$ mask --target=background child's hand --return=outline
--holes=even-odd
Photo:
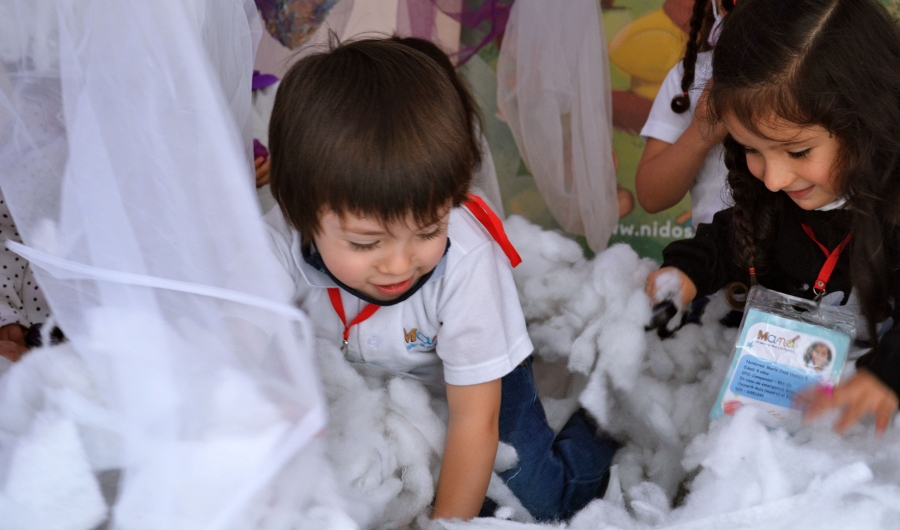
[[[648,276],[645,289],[653,304],[668,300],[672,300],[679,309],[683,308],[697,296],[697,290],[695,285],[686,274],[674,267],[663,267],[653,272]]]
[[[4,357],[13,362],[17,362],[21,357],[24,354],[28,351],[28,348],[15,342],[6,340],[0,340],[0,356]]]
[[[269,158],[259,157],[254,160],[256,177],[256,187],[259,188],[269,183],[271,159]]]
[[[844,410],[834,426],[835,432],[842,433],[866,415],[871,413],[876,419],[876,432],[883,433],[887,428],[890,420],[900,404],[897,394],[883,383],[869,371],[863,369],[859,371],[848,381],[838,386],[831,392],[816,392],[811,396],[809,405],[804,414],[805,420],[809,421],[819,416],[831,408],[839,408]]]
[[[17,323],[11,323],[0,327],[0,341],[10,341],[25,347],[25,335],[26,331],[24,327]]]
[[[14,362],[18,361],[24,353],[28,352],[28,348],[25,343],[25,328],[17,323],[12,323],[0,327],[0,355]]]
[[[710,148],[716,145],[721,144],[727,135],[727,131],[722,121],[714,123],[710,121],[708,110],[708,94],[713,81],[710,80],[698,100],[695,111],[692,125],[696,126],[704,143]]]

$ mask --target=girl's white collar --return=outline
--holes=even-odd
[[[845,205],[846,199],[842,197],[832,202],[821,207],[816,209],[816,211],[828,211],[841,208]]]

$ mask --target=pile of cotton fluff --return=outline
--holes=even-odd
[[[508,233],[523,257],[523,264],[515,273],[531,335],[539,356],[566,360],[570,370],[588,375],[588,384],[578,397],[582,405],[594,414],[603,428],[625,442],[616,459],[620,489],[608,492],[604,500],[594,501],[567,523],[542,527],[581,529],[790,529],[900,528],[900,429],[895,425],[882,437],[875,436],[872,422],[858,426],[842,437],[829,430],[833,415],[790,436],[783,431],[766,429],[749,408],[710,424],[708,416],[730,362],[736,331],[718,323],[729,309],[715,296],[708,305],[700,326],[689,323],[666,341],[643,328],[650,315],[650,301],[642,294],[646,276],[657,264],[639,259],[629,247],[616,245],[589,262],[581,258],[578,247],[558,235],[540,230],[515,216],[507,221]],[[444,528],[542,528],[538,525],[480,518],[467,523],[441,523]]]
[[[736,331],[718,323],[729,308],[715,296],[707,307],[700,325],[689,323],[665,341],[644,328],[650,317],[650,303],[644,292],[645,278],[658,265],[620,244],[587,261],[573,241],[514,216],[506,222],[507,232],[524,260],[514,273],[537,359],[536,374],[551,425],[558,428],[578,405],[587,408],[603,429],[624,443],[615,460],[616,473],[605,498],[592,502],[567,523],[535,524],[495,474],[488,493],[500,507],[495,518],[433,522],[427,520],[444,444],[446,405],[439,391],[417,380],[369,369],[362,372],[344,360],[339,349],[322,340],[316,345],[319,370],[328,405],[328,424],[323,443],[334,477],[316,490],[318,506],[332,506],[320,516],[322,528],[577,529],[790,529],[900,528],[900,428],[891,427],[883,437],[876,437],[871,423],[858,426],[842,437],[831,432],[829,417],[792,435],[766,429],[748,406],[710,425],[708,415],[729,365]],[[95,401],[91,379],[71,354],[52,348],[37,351],[0,379],[0,444],[17,443],[16,458],[31,464],[12,474],[0,494],[0,512],[27,505],[28,515],[16,508],[20,528],[47,527],[43,522],[66,521],[59,528],[88,529],[105,519],[111,496],[102,494],[93,475],[116,464],[114,438],[71,428],[70,421],[47,415],[42,396],[72,391]],[[245,528],[302,528],[316,515],[284,493],[311,479],[300,467],[287,466],[278,477],[269,497],[252,505]],[[504,470],[515,462],[514,450],[501,446],[494,470]]]

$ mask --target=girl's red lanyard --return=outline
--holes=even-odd
[[[816,295],[815,299],[817,302],[824,296],[825,292],[826,286],[842,252],[852,238],[852,233],[848,234],[844,239],[834,250],[830,251],[822,244],[817,240],[812,229],[804,223],[802,226],[803,230],[823,252],[826,256],[826,260],[818,275],[813,288],[813,291]]]
[[[496,214],[486,205],[482,199],[473,194],[469,194],[469,200],[463,203],[476,218],[480,221],[503,250],[513,267],[517,266],[522,261],[520,256],[508,239],[503,228],[502,222]],[[362,310],[349,324],[347,323],[339,288],[333,287],[328,289],[328,293],[332,306],[344,325],[342,347],[345,356],[348,352],[348,343],[351,328],[372,316],[381,306],[369,303]]]

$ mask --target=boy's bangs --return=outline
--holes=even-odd
[[[464,199],[471,181],[474,162],[469,139],[470,132],[461,102],[445,74],[425,56],[411,51],[419,56],[434,79],[422,79],[415,71],[391,76],[379,71],[371,75],[380,77],[381,92],[354,92],[331,115],[335,131],[332,149],[322,144],[324,174],[333,177],[317,179],[324,192],[325,203],[335,211],[344,211],[375,217],[387,223],[407,219],[411,215],[421,226],[433,224],[449,201],[456,206]]]
[[[427,142],[410,142],[402,149],[380,146],[353,146],[363,152],[381,151],[381,155],[371,160],[364,156],[347,157],[335,162],[341,168],[332,174],[335,178],[319,180],[326,186],[322,191],[323,204],[334,211],[375,218],[385,225],[397,222],[406,222],[411,218],[420,228],[437,223],[446,212],[447,206],[457,206],[464,201],[471,181],[471,157],[463,156],[469,152],[463,140],[457,149],[449,149],[445,146],[429,146]]]

